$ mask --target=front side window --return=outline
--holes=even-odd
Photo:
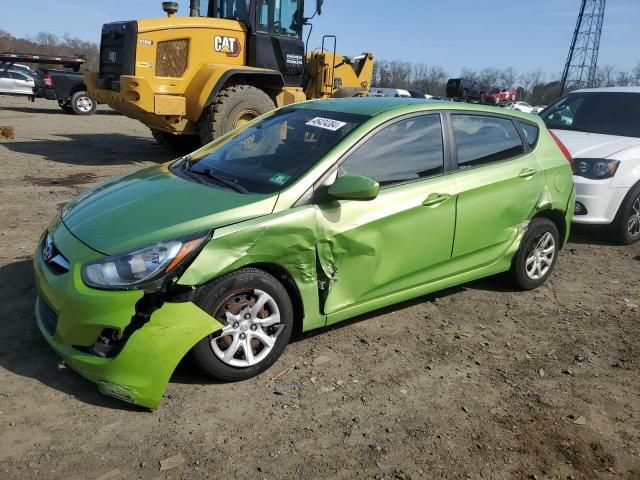
[[[243,21],[248,24],[249,22],[249,0],[217,0],[213,1],[210,1],[208,7],[210,17],[226,19],[234,19]]]
[[[269,194],[278,192],[292,185],[316,164],[354,129],[370,117],[363,115],[318,110],[289,108],[277,111],[261,121],[249,127],[237,131],[222,142],[215,142],[193,156],[190,161],[177,164],[171,169],[174,173],[188,179],[245,193]]]
[[[548,128],[553,129],[569,130],[611,135],[635,137],[640,137],[640,118],[638,114],[640,110],[640,95],[631,93],[575,93],[562,98],[544,110],[541,115]]]
[[[257,28],[258,32],[281,36],[300,37],[301,33],[302,20],[302,2],[297,0],[259,0],[257,8]]]
[[[454,136],[456,145],[459,169],[470,168],[492,162],[509,159],[524,153],[524,147],[520,136],[511,120],[501,118],[472,115],[455,114],[451,116]]]
[[[438,174],[444,172],[444,163],[442,129],[439,115],[435,114],[407,119],[395,123],[381,130],[368,140],[341,165],[340,174],[354,173],[370,177],[379,182],[382,186],[396,183],[400,183]]]

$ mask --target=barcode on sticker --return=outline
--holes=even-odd
[[[320,117],[315,117],[306,123],[306,125],[313,126],[325,129],[332,131],[336,131],[346,125],[346,122],[343,122],[331,119]]]

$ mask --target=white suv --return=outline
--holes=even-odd
[[[578,223],[607,225],[615,241],[627,244],[640,240],[640,87],[612,87],[575,91],[551,104],[540,114],[546,124],[569,151],[574,161],[574,179],[576,186],[576,206],[574,222]]]

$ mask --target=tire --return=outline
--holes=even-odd
[[[236,85],[221,90],[215,102],[205,108],[198,123],[199,136],[202,144],[206,144],[255,118],[276,108],[275,104],[265,92],[255,87],[247,85]]]
[[[87,92],[83,91],[78,91],[73,94],[70,101],[70,107],[75,115],[92,115],[95,111],[97,107],[97,103],[87,95]]]
[[[560,244],[558,229],[552,221],[546,218],[534,218],[530,223],[518,250],[512,262],[511,275],[513,281],[516,286],[524,290],[529,290],[537,288],[545,282],[551,274],[556,263]]]
[[[175,135],[155,129],[151,129],[152,135],[158,144],[169,151],[179,155],[190,153],[199,148],[200,144],[197,136]]]
[[[615,218],[610,227],[610,236],[613,241],[625,245],[632,244],[640,240],[640,183],[637,183],[627,194],[618,210]]]
[[[206,337],[196,344],[191,351],[191,357],[198,368],[206,375],[215,379],[225,381],[240,381],[256,376],[269,368],[283,353],[291,336],[294,319],[292,303],[284,286],[273,276],[261,270],[253,268],[245,268],[224,276],[200,289],[195,298],[195,303],[223,324],[226,328]],[[251,313],[251,306],[262,300],[266,301],[263,308],[255,314]],[[247,357],[243,343],[248,342],[252,357]],[[278,323],[270,324],[278,314]]]

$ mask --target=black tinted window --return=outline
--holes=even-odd
[[[545,109],[541,116],[549,128],[580,131],[603,134],[636,137],[640,137],[640,94],[626,93],[604,93],[582,93],[571,94]]]
[[[383,185],[402,182],[442,173],[444,169],[442,130],[439,115],[427,115],[397,122],[383,129],[372,137],[344,162],[341,168],[341,173],[355,173],[371,177]]]
[[[522,129],[524,133],[527,143],[532,149],[536,145],[539,135],[539,131],[538,127],[532,124],[523,122],[519,122]]]
[[[507,119],[474,115],[455,115],[451,116],[457,151],[459,168],[467,168],[491,162],[507,159],[521,154],[525,151],[521,139],[512,121]]]

